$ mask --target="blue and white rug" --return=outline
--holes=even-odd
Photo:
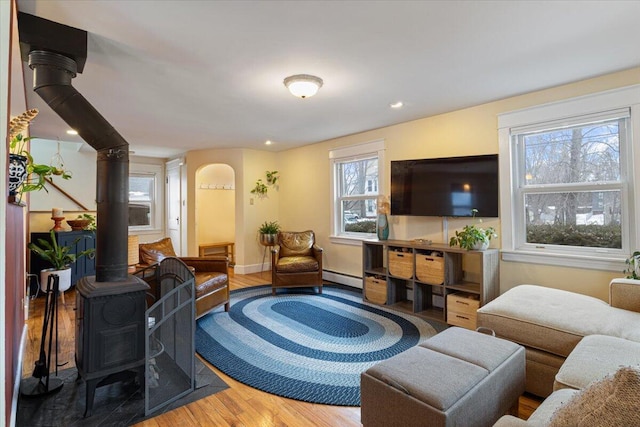
[[[213,365],[229,376],[245,384],[270,393],[302,401],[335,405],[360,406],[360,374],[374,364],[401,352],[436,334],[436,328],[423,319],[362,302],[361,294],[325,285],[322,295],[299,290],[287,292],[280,289],[275,297],[271,295],[271,287],[267,285],[232,291],[230,312],[217,311],[199,319],[196,332],[196,351]]]

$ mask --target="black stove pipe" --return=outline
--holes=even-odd
[[[127,280],[128,274],[127,258],[129,146],[126,141],[107,121],[71,84],[71,80],[77,75],[77,62],[65,55],[43,50],[32,50],[28,57],[30,67],[34,72],[34,91],[70,126],[77,131],[82,138],[97,151],[97,203],[96,282],[115,282]]]

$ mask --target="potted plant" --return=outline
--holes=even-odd
[[[18,116],[11,120],[9,125],[10,147],[9,190],[10,196],[20,195],[18,201],[20,200],[23,193],[27,192],[43,190],[48,191],[46,187],[47,179],[51,179],[54,176],[60,176],[64,179],[71,179],[71,174],[65,170],[62,164],[54,165],[36,164],[31,154],[26,148],[27,143],[33,137],[24,137],[22,132],[26,130],[31,121],[38,113],[38,109],[31,109]]]
[[[37,255],[52,265],[52,268],[42,270],[40,277],[40,286],[45,291],[49,275],[56,274],[59,276],[59,291],[63,292],[69,289],[71,285],[71,265],[77,261],[80,257],[92,254],[95,250],[93,248],[85,250],[75,254],[70,252],[82,237],[78,237],[69,245],[58,245],[54,230],[50,231],[50,240],[42,239],[38,239],[37,243],[31,242],[28,244],[28,248]],[[83,236],[86,238],[92,238],[89,236]]]
[[[473,225],[465,225],[461,231],[456,231],[455,236],[450,239],[449,245],[453,247],[457,245],[464,249],[471,250],[484,250],[488,248],[490,240],[497,237],[494,227],[489,227],[486,229]],[[477,209],[472,209],[472,218],[474,218],[478,212]]]
[[[265,221],[258,229],[260,241],[261,244],[265,246],[274,246],[277,241],[277,234],[280,229],[280,226],[276,220],[271,222]]]
[[[635,251],[631,256],[625,260],[626,268],[624,271],[627,279],[631,279],[640,280],[640,251]]]

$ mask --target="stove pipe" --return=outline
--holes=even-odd
[[[90,145],[97,151],[97,188],[96,195],[98,219],[96,237],[96,282],[115,282],[127,280],[128,273],[127,259],[129,146],[127,142],[87,100],[70,84],[78,71],[76,60],[61,54],[44,50],[34,50],[28,53],[28,64],[34,72],[34,91],[70,126]]]

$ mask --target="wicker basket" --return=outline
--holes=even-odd
[[[444,283],[444,258],[436,256],[418,254],[416,257],[416,276],[418,280],[427,284],[436,285],[440,285]]]
[[[394,276],[400,278],[407,279],[411,279],[413,276],[413,254],[410,252],[405,252],[390,250],[388,252],[389,259],[388,264],[389,273]]]
[[[382,279],[378,279],[372,276],[365,277],[365,296],[368,301],[377,304],[386,304],[387,298],[387,287],[386,280]]]

